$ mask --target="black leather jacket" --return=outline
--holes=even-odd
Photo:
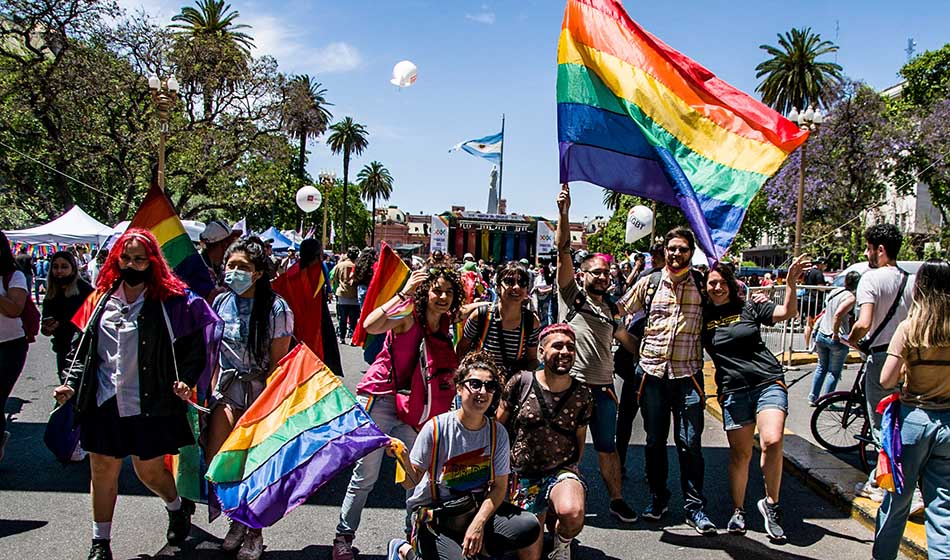
[[[204,369],[207,351],[201,330],[197,329],[195,334],[179,338],[174,345],[174,355],[171,346],[171,339],[161,307],[163,303],[154,298],[147,298],[137,319],[138,339],[138,358],[141,411],[143,416],[165,416],[185,414],[187,405],[172,391],[176,376],[173,354],[177,359],[178,376],[181,381],[193,387]],[[97,350],[98,346],[99,328],[104,306],[99,304],[89,321],[82,337],[78,338],[70,355],[66,383],[76,391],[73,401],[77,414],[76,423],[81,422],[83,413],[97,407],[96,396],[98,385],[97,371],[100,361]],[[186,303],[185,296],[174,296],[163,302],[169,308]]]

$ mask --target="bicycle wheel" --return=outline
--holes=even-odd
[[[858,451],[861,464],[865,473],[869,473],[877,465],[878,449],[873,439],[871,432],[871,425],[869,421],[865,420],[863,424],[860,436],[858,437],[859,445]]]
[[[811,417],[811,432],[818,443],[827,450],[834,452],[844,452],[857,451],[862,443],[856,437],[860,436],[865,419],[864,403],[855,402],[851,393],[842,391],[830,394],[819,401]]]

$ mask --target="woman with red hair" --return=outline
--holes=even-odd
[[[65,382],[53,392],[60,404],[72,399],[80,431],[82,448],[89,452],[94,525],[90,560],[111,560],[111,526],[117,495],[117,481],[124,457],[131,456],[136,474],[144,484],[164,501],[170,519],[166,536],[170,545],[182,544],[190,530],[195,503],[178,495],[174,478],[164,465],[164,455],[178,453],[179,448],[194,444],[194,437],[185,415],[192,388],[206,372],[216,350],[215,337],[220,337],[220,321],[204,300],[186,291],[186,285],[172,273],[154,236],[147,230],[131,228],[117,240],[101,269],[95,290],[73,322],[82,322],[82,336],[73,350]]]

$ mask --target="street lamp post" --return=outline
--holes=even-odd
[[[800,163],[799,186],[797,196],[797,205],[794,250],[794,257],[798,257],[801,252],[801,235],[803,215],[804,184],[805,176],[806,148],[806,143],[801,144]],[[815,131],[823,123],[824,117],[820,109],[812,105],[800,113],[794,106],[792,110],[788,115],[788,119],[798,124],[802,129]]]
[[[178,98],[179,84],[173,75],[164,81],[155,75],[148,78],[148,84],[151,91],[153,101],[157,107],[160,124],[160,133],[158,159],[158,184],[160,189],[164,191],[165,183],[165,145],[168,128],[168,118],[170,109],[176,102]]]
[[[336,179],[336,176],[334,172],[329,170],[323,170],[319,173],[318,177],[321,184],[324,188],[323,199],[323,215],[322,238],[322,243],[325,250],[327,246],[327,209],[329,202],[330,191]]]

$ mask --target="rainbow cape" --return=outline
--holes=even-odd
[[[353,344],[367,348],[379,347],[386,335],[369,335],[363,327],[363,322],[372,311],[396,295],[399,290],[404,286],[411,273],[407,266],[388,244],[382,242],[378,259],[374,266],[374,273],[366,294],[358,323],[354,331]]]
[[[902,470],[902,445],[899,394],[894,393],[881,400],[877,406],[877,412],[883,415],[881,427],[882,435],[882,446],[879,452],[875,475],[878,486],[884,489],[901,495],[904,484],[904,478]]]
[[[737,233],[749,204],[766,179],[775,173],[789,154],[806,140],[808,133],[763,104],[714,76],[711,72],[646,32],[626,14],[618,0],[568,0],[558,47],[557,100],[561,182],[584,180],[608,189],[657,200],[682,209],[702,248],[712,259],[723,256]]]
[[[323,268],[319,262],[302,269],[298,261],[283,274],[279,275],[272,283],[272,289],[287,302],[296,318],[294,326],[294,335],[297,340],[304,343],[322,360],[324,356],[322,333],[323,291],[325,282]]]
[[[156,185],[152,185],[141,205],[129,224],[129,228],[141,228],[150,230],[157,240],[166,260],[177,276],[187,283],[190,289],[202,297],[207,298],[214,286],[210,273],[187,234],[176,212],[164,192]]]
[[[230,518],[255,528],[273,525],[310,496],[327,481],[365,455],[389,443],[389,438],[377,427],[336,375],[331,372],[305,344],[299,344],[279,362],[281,363],[268,379],[266,389],[243,415],[211,463],[206,478],[215,484],[215,492],[223,512]]]

